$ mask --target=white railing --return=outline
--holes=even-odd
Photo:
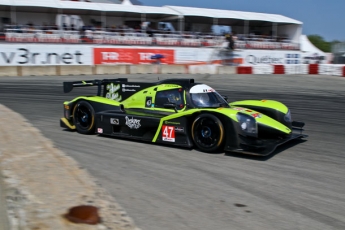
[[[21,42],[44,43],[85,43],[102,44],[125,45],[148,45],[171,46],[198,47],[222,47],[225,41],[225,36],[186,34],[171,34],[155,33],[151,36],[147,33],[123,31],[117,32],[95,31],[87,30],[82,32],[76,31],[52,30],[46,30],[22,28],[13,28],[5,30],[5,40],[9,42]],[[290,42],[279,42],[266,40],[262,41],[256,40],[236,40],[235,45],[236,49],[247,49],[294,50],[299,50],[300,48],[299,44]]]

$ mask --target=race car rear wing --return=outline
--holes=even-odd
[[[98,89],[97,96],[100,96],[102,91],[102,86],[106,85],[110,83],[124,82],[128,82],[128,79],[126,78],[116,78],[118,79],[114,79],[92,80],[81,81],[67,82],[63,82],[63,87],[64,93],[68,93],[72,91],[74,87],[81,87],[98,86]]]

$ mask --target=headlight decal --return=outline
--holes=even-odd
[[[248,135],[253,136],[257,136],[258,130],[257,126],[257,122],[256,122],[255,118],[249,115],[238,112],[236,116],[242,131],[246,133]]]
[[[288,112],[285,114],[284,119],[286,122],[292,122],[292,119],[290,110],[288,108]]]

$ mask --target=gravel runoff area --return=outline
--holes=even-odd
[[[127,214],[105,190],[98,185],[96,180],[90,176],[88,172],[79,166],[77,162],[55,147],[53,143],[42,135],[39,130],[26,121],[20,114],[15,113],[6,107],[0,104],[0,167],[3,180],[0,184],[0,190],[2,198],[0,205],[0,229],[29,229],[42,230],[47,229],[62,230],[66,229],[73,230],[111,229],[122,230],[134,230],[138,229]],[[64,216],[70,208],[78,205],[92,205],[98,208],[101,221],[98,225],[76,224],[68,221]]]

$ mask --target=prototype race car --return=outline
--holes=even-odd
[[[70,101],[64,102],[64,116],[60,121],[61,127],[77,131],[82,134],[95,134],[127,138],[157,143],[163,143],[181,147],[196,148],[204,152],[222,152],[226,151],[265,156],[270,154],[279,146],[289,141],[308,137],[302,134],[304,123],[291,120],[291,112],[284,104],[273,100],[248,100],[229,103],[226,97],[222,96],[208,85],[194,82],[194,79],[168,79],[153,83],[135,82],[130,82],[125,78],[68,82],[64,82],[64,92],[68,93],[75,87],[97,86],[97,96],[80,96]]]

